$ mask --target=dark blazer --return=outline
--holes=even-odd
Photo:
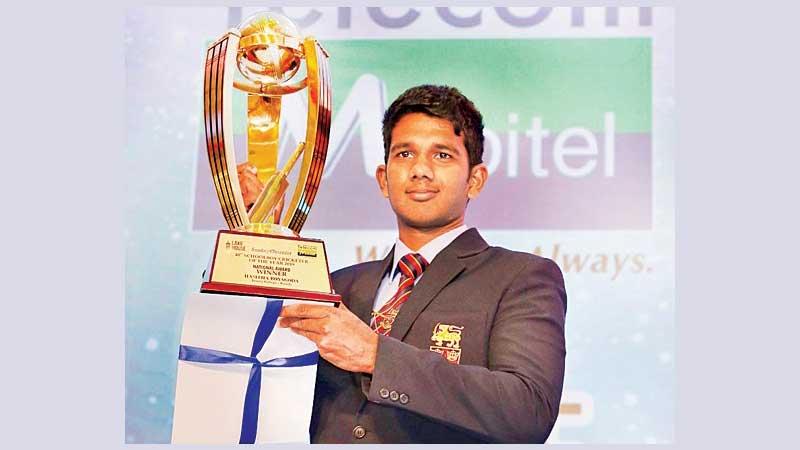
[[[400,310],[389,336],[380,336],[375,369],[372,375],[342,371],[321,358],[319,364],[310,439],[315,443],[464,443],[497,442],[540,443],[545,441],[557,417],[563,383],[565,351],[564,329],[566,295],[561,271],[553,261],[530,254],[489,246],[474,228],[463,233],[436,256]],[[342,269],[332,274],[334,287],[350,310],[368,324],[378,286],[394,259],[391,252],[384,260],[364,263]],[[458,364],[448,362],[441,352],[460,359]]]

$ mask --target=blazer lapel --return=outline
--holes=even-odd
[[[414,287],[408,299],[401,308],[393,324],[389,336],[402,340],[405,337],[411,326],[419,315],[443,288],[455,278],[467,267],[463,258],[479,253],[488,248],[488,244],[482,238],[475,228],[471,228],[460,235],[449,245],[438,254],[425,271],[421,279]]]
[[[360,276],[358,281],[351,294],[350,304],[348,306],[351,311],[364,322],[369,324],[371,320],[371,316],[377,291],[384,276],[387,270],[393,261],[394,247],[380,264],[373,264]]]

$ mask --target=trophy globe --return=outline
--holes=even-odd
[[[298,50],[300,42],[300,34],[298,29],[288,18],[279,14],[266,12],[253,15],[244,20],[240,26],[241,37],[237,57],[237,65],[242,75],[248,80],[265,85],[278,85],[289,81],[300,69],[303,54]]]

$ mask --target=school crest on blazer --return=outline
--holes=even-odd
[[[429,349],[444,356],[449,363],[460,364],[461,348],[460,343],[464,326],[460,326],[448,324],[437,323],[434,328],[431,338],[432,344]]]

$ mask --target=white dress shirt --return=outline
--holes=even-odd
[[[456,238],[469,229],[464,225],[460,226],[441,235],[432,240],[415,252],[408,248],[398,237],[394,247],[393,264],[389,271],[382,280],[377,292],[373,307],[373,311],[378,311],[387,302],[392,298],[399,288],[400,278],[399,271],[396,270],[400,259],[407,254],[420,253],[428,263],[431,263],[436,256]],[[424,274],[415,279],[414,283],[417,284]]]

